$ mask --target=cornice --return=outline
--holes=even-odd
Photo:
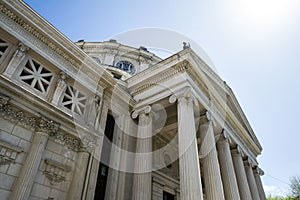
[[[43,56],[66,73],[74,79],[86,87],[92,90],[98,87],[99,84],[108,90],[119,91],[121,96],[127,96],[130,98],[129,94],[121,90],[121,88],[118,89],[117,82],[105,68],[105,67],[95,61],[65,36],[29,7],[25,3],[21,1],[6,0],[0,2],[0,20],[7,28],[3,30],[9,31],[13,36],[20,35],[16,38],[24,38],[22,42],[35,51],[36,50],[40,52],[42,57]]]
[[[216,119],[221,125],[223,120],[229,120],[233,123],[236,128],[236,134],[235,138],[241,145],[243,140],[247,143],[249,147],[256,155],[260,154],[261,147],[256,139],[254,139],[245,127],[241,123],[237,118],[237,117],[228,107],[226,100],[228,94],[231,94],[224,83],[217,74],[210,69],[206,65],[200,58],[195,60],[195,56],[192,50],[187,49],[183,51],[179,52],[177,56],[175,55],[167,59],[168,61],[163,61],[155,66],[146,70],[137,76],[144,76],[147,78],[142,81],[131,86],[130,90],[131,90],[133,96],[144,93],[162,82],[166,81],[174,77],[178,76],[179,73],[184,73],[188,75],[195,84],[195,86],[201,89],[202,93],[204,93],[209,100],[209,103],[206,105],[201,102],[207,110],[211,110],[213,114],[217,116]],[[169,67],[162,66],[161,67],[162,63],[168,63]],[[129,82],[134,82],[137,81],[132,79],[136,77],[134,77],[129,79]],[[215,89],[214,82],[219,86],[219,89]],[[224,95],[220,94],[220,90],[224,90]],[[175,64],[171,65],[170,63],[174,63],[175,60]],[[165,67],[164,70],[160,68]]]
[[[115,51],[117,55],[126,56],[126,55],[130,58],[139,59],[140,57],[157,62],[161,61],[162,59],[157,56],[153,53],[148,51],[146,51],[133,47],[125,45],[123,44],[106,41],[104,42],[86,42],[74,43],[81,47],[82,45],[83,50],[88,52],[90,51],[102,54],[111,51]]]
[[[170,79],[175,76],[179,73],[182,73],[189,69],[189,65],[188,62],[184,62],[186,61],[182,62],[181,62],[166,70],[161,73],[157,74],[154,76],[153,76],[147,80],[142,81],[141,84],[138,84],[130,89],[131,90],[131,94],[134,96],[138,94],[142,93],[148,90],[153,87],[158,86],[156,85],[169,79]]]
[[[231,88],[227,87],[229,88],[229,93],[234,107],[237,109],[238,113],[237,113],[240,117],[240,121],[241,119],[243,123],[244,123],[246,127],[245,127],[248,131],[248,132],[252,138],[253,139],[260,149],[261,151],[262,149],[261,145],[256,136],[247,118],[242,110],[242,107],[241,109],[240,105],[237,100]]]
[[[57,142],[64,145],[64,146],[69,147],[75,150],[77,150],[80,148],[81,144],[80,140],[75,138],[75,137],[68,134],[62,134],[59,130],[59,124],[42,116],[29,116],[26,112],[22,110],[17,108],[9,102],[9,98],[4,96],[0,94],[0,116],[8,120],[18,124],[24,127],[32,130],[38,132],[42,132],[46,133]]]

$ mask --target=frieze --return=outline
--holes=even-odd
[[[156,86],[159,83],[167,80],[173,77],[177,74],[188,70],[189,69],[189,65],[187,61],[180,63],[171,68],[164,72],[159,74],[159,76],[149,81],[147,81],[141,86],[134,89],[133,94],[134,95],[140,94],[141,93],[147,90],[152,87]]]
[[[17,123],[22,126],[29,129],[34,130],[36,130],[35,129],[37,125],[37,121],[35,117],[29,117],[25,115],[23,111],[17,110],[12,107],[8,102],[9,102],[9,98],[8,98],[4,96],[0,95],[0,116],[12,122]]]
[[[45,132],[49,134],[50,138],[54,139],[54,141],[58,143],[74,150],[78,150],[81,146],[81,144],[80,139],[78,139],[68,134],[63,134],[58,131],[59,129],[59,125],[51,120],[49,120],[43,117],[32,117],[26,116],[24,112],[20,110],[18,110],[12,107],[9,103],[9,98],[2,95],[0,95],[0,116],[12,122],[17,123],[20,125],[33,131],[40,131]]]
[[[57,133],[51,133],[50,136],[54,141],[64,146],[72,149],[77,151],[81,147],[81,143],[80,140],[67,134],[63,134],[59,133],[55,132]]]
[[[52,42],[27,23],[15,14],[10,10],[3,5],[0,5],[0,11],[20,26],[26,31],[45,44],[51,49],[66,60],[71,64],[75,66],[79,66],[79,63],[76,62],[66,54],[58,47]]]

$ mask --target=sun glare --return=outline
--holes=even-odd
[[[270,25],[279,24],[284,21],[287,20],[292,17],[293,10],[296,6],[297,2],[297,0],[240,0],[237,2],[241,5],[239,5],[240,16],[242,16],[248,23],[252,23],[258,25]]]

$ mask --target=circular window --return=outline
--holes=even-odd
[[[116,68],[117,68],[126,72],[130,74],[134,74],[136,70],[135,69],[134,65],[131,63],[127,61],[121,61],[116,64]]]

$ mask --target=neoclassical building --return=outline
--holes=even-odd
[[[120,44],[115,39],[104,42],[91,42],[79,41],[74,43],[23,2],[15,0],[1,0],[0,8],[0,199],[19,200],[36,199],[75,200],[83,199],[148,200],[266,200],[260,176],[264,174],[257,161],[257,156],[261,154],[262,148],[231,89],[211,68],[208,64],[186,44],[182,50],[166,59],[162,59],[149,51],[145,47],[135,48]]]

